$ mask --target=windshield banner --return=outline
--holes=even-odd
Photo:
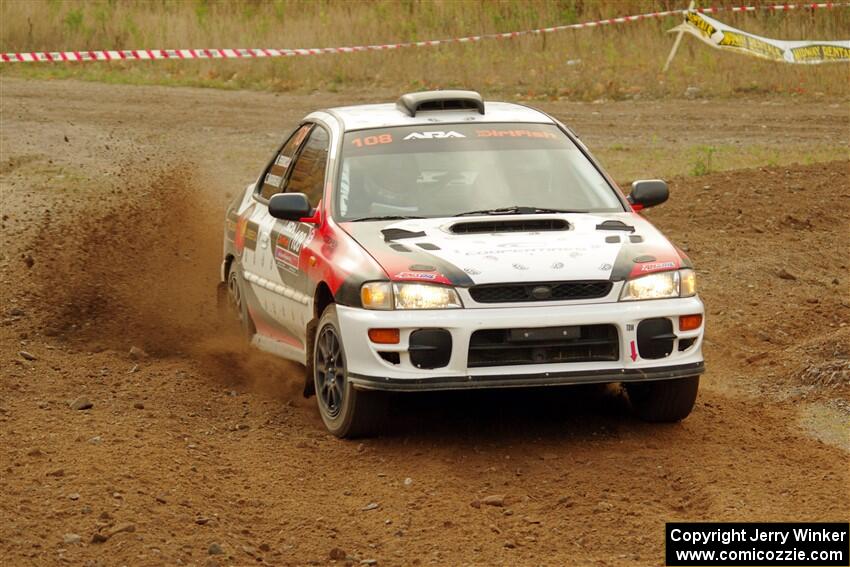
[[[685,15],[685,22],[668,31],[673,32],[688,32],[715,48],[735,51],[768,59],[790,63],[818,64],[828,62],[850,62],[850,40],[844,41],[789,41],[766,38],[744,32],[696,11],[688,11]]]

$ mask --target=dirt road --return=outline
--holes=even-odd
[[[662,562],[664,521],[846,520],[850,502],[850,373],[848,272],[850,161],[775,166],[672,179],[672,202],[647,214],[695,260],[708,310],[707,365],[696,409],[683,424],[650,426],[630,418],[627,402],[615,387],[397,397],[386,436],[360,443],[340,441],[325,434],[312,400],[302,399],[300,369],[246,349],[219,325],[214,306],[223,203],[251,178],[286,130],[310,108],[367,99],[343,95],[297,96],[2,79],[0,296],[0,562],[11,565],[343,565],[374,559],[378,565],[656,565]],[[545,108],[569,122],[602,155],[640,154],[648,143],[672,158],[683,144],[765,144],[780,150],[827,143],[847,151],[849,118],[846,101],[795,103],[755,99],[742,114],[740,103],[667,103],[553,104]],[[614,176],[624,181],[640,164],[615,159]],[[665,174],[663,162],[646,165],[648,174]],[[88,410],[70,409],[71,401],[92,403]]]

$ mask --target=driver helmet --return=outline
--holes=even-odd
[[[416,184],[419,177],[418,165],[414,156],[402,154],[389,154],[373,157],[364,181],[367,190],[374,200],[372,201],[399,206],[413,206],[415,202]]]

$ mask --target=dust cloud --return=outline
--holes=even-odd
[[[303,387],[303,368],[250,349],[228,312],[217,304],[217,290],[222,250],[223,208],[220,202],[208,200],[209,189],[196,181],[196,166],[182,161],[154,170],[130,167],[122,173],[122,185],[79,211],[46,214],[32,247],[39,259],[35,266],[45,334],[91,350],[111,349],[126,352],[134,345],[157,359],[180,355],[194,359],[204,374],[225,383],[252,388],[274,396],[291,398]]]

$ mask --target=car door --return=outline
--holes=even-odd
[[[272,284],[265,287],[268,300],[268,311],[287,336],[284,341],[303,348],[307,323],[312,317],[312,292],[307,275],[307,266],[304,259],[307,245],[312,241],[315,228],[314,224],[272,218],[266,206],[259,224],[259,242],[262,256],[259,267],[261,277]],[[300,146],[288,169],[284,184],[284,192],[298,192],[306,194],[311,205],[316,208],[321,200],[327,163],[330,138],[328,131],[319,124],[312,126],[305,141]]]
[[[245,243],[240,261],[242,265],[244,279],[249,286],[248,303],[252,318],[259,334],[298,347],[290,329],[280,324],[285,318],[285,312],[282,312],[283,304],[279,297],[284,291],[274,268],[273,248],[270,244],[270,233],[274,220],[268,213],[267,203],[272,196],[283,191],[294,159],[307,137],[313,125],[308,123],[300,125],[282,145],[267,165],[256,184],[253,201],[244,217],[244,236]]]

